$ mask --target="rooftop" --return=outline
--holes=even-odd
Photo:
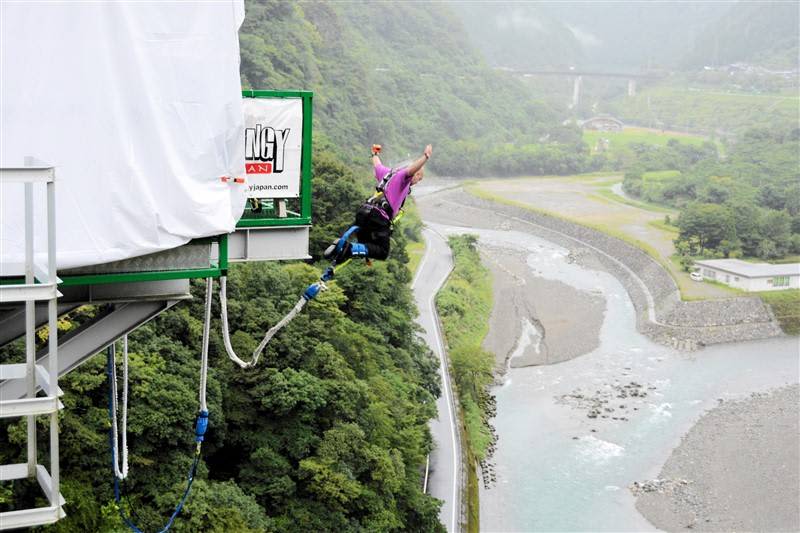
[[[737,275],[750,278],[761,277],[800,275],[800,263],[777,264],[757,263],[752,263],[736,259],[717,259],[713,260],[702,260],[694,262],[697,265],[722,270]]]

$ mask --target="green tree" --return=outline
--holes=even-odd
[[[762,240],[759,244],[757,255],[762,258],[767,259],[771,259],[781,257],[787,254],[792,248],[791,217],[784,211],[766,210],[759,222],[759,231],[762,236]]]
[[[736,237],[733,216],[729,208],[715,204],[694,203],[689,205],[681,212],[676,224],[679,229],[678,241],[691,242],[691,238],[696,238],[699,246],[699,254],[706,250],[714,252],[723,240],[733,241]]]

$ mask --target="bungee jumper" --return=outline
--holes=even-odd
[[[412,186],[423,180],[423,168],[432,155],[432,147],[429,143],[425,148],[422,155],[407,166],[391,169],[383,165],[378,155],[381,150],[381,145],[372,145],[371,155],[376,183],[376,193],[360,206],[356,214],[355,224],[347,229],[323,254],[331,262],[317,281],[309,285],[293,307],[281,320],[268,330],[248,361],[241,359],[234,351],[230,341],[227,311],[227,275],[220,276],[220,301],[223,343],[230,359],[242,368],[253,368],[258,362],[260,355],[274,336],[300,313],[306,304],[328,288],[326,282],[333,280],[337,267],[342,267],[355,257],[384,260],[388,257],[393,224],[402,214],[402,208]],[[352,235],[357,236],[358,242],[349,242]]]
[[[341,263],[352,257],[362,257],[367,259],[386,260],[389,254],[391,236],[393,229],[393,222],[401,216],[403,205],[413,186],[423,179],[425,165],[432,153],[432,147],[429,143],[425,148],[422,155],[406,167],[390,168],[383,165],[378,154],[381,150],[381,145],[372,145],[371,155],[376,183],[376,193],[360,206],[356,214],[354,225],[340,238],[331,245],[323,254],[325,258]],[[348,239],[354,232],[358,242],[351,243]]]

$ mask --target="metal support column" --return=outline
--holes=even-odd
[[[28,398],[35,398],[35,303],[32,299],[25,302],[25,318],[26,326],[25,330],[26,360],[26,390]],[[24,185],[25,205],[25,283],[32,286],[35,282],[33,269],[34,259],[33,189],[33,184],[26,181]],[[29,415],[26,420],[27,432],[27,467],[28,477],[33,477],[35,473],[35,467],[37,463],[36,442],[36,423],[34,415]]]

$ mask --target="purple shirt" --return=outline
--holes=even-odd
[[[396,171],[385,188],[384,193],[385,197],[392,209],[393,214],[396,215],[410,191],[412,176],[409,176],[405,167]],[[391,169],[380,164],[375,167],[375,177],[378,185]]]

